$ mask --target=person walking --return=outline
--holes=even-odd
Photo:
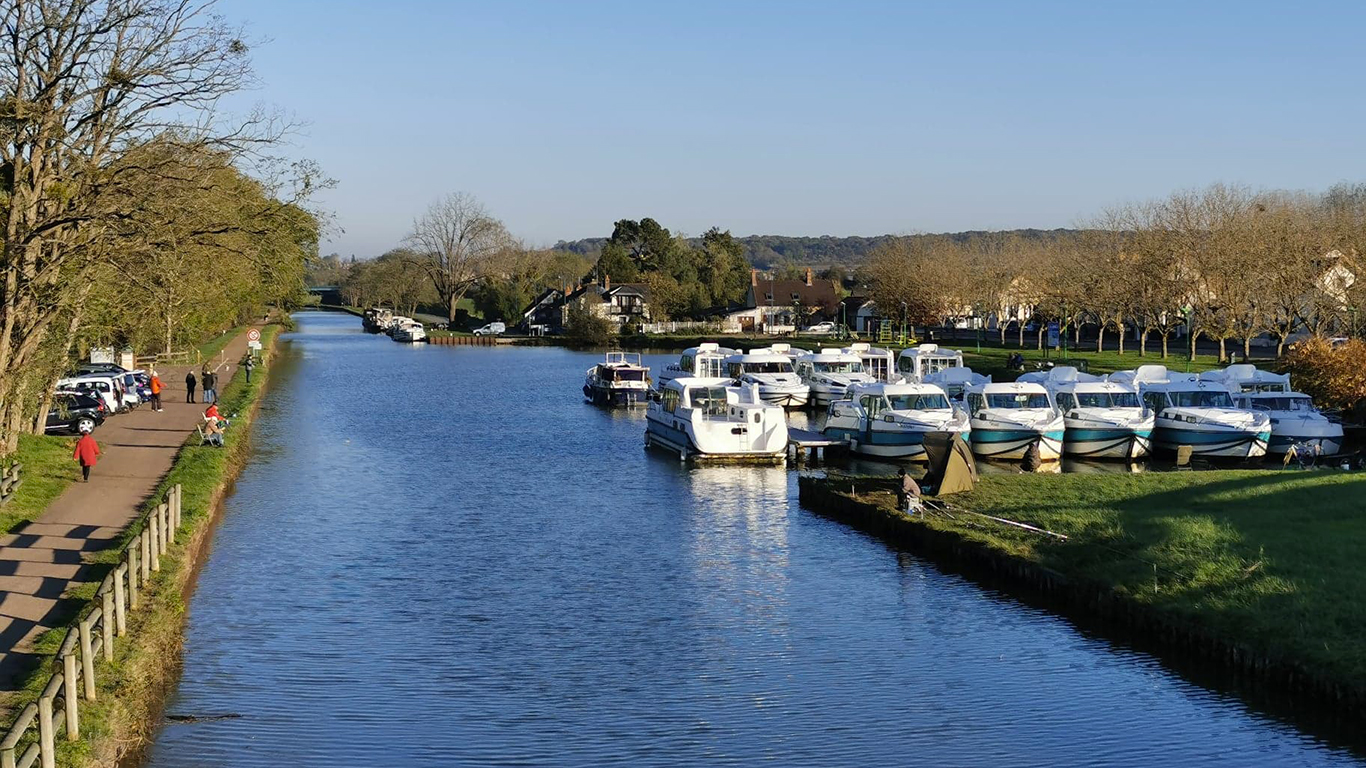
[[[197,380],[193,371],[192,370],[187,372],[185,380],[187,393],[186,398],[187,396],[186,403],[195,403],[195,391],[197,384]]]
[[[161,380],[154,369],[151,373],[149,386],[151,390],[153,410],[156,412],[162,412],[161,394],[163,387]]]
[[[216,392],[217,378],[215,372],[206,368],[202,373],[201,377],[203,384],[203,403],[214,403],[217,398],[217,390]]]
[[[83,430],[81,438],[77,441],[73,455],[73,459],[79,462],[82,471],[83,481],[88,483],[91,470],[96,463],[100,452],[96,442],[89,430]]]

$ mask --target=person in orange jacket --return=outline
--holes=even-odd
[[[100,453],[97,443],[89,431],[85,431],[76,444],[72,458],[80,463],[84,482],[88,482],[92,467],[97,463],[97,459]]]
[[[152,405],[155,412],[162,412],[161,394],[163,386],[155,370],[153,370],[150,379],[150,388],[152,396]]]

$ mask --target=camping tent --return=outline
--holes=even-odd
[[[940,496],[971,490],[978,478],[971,450],[959,434],[950,432],[932,432],[925,435],[924,446],[928,461],[928,471],[924,479],[924,484],[930,494]]]

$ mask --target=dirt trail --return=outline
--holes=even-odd
[[[165,366],[157,369],[163,384],[163,412],[157,413],[146,403],[133,412],[112,417],[94,432],[101,454],[88,483],[75,482],[37,519],[0,538],[0,693],[15,690],[19,676],[39,659],[31,653],[35,639],[49,628],[62,625],[78,605],[62,598],[69,589],[87,578],[86,554],[111,546],[170,469],[186,437],[202,420],[202,391],[197,389],[194,404],[186,403],[185,378],[190,366]],[[218,366],[219,392],[233,374],[247,347],[246,333],[237,335],[212,362]]]

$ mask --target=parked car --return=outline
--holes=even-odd
[[[498,335],[506,332],[506,327],[504,322],[496,321],[476,329],[472,332],[475,336]]]
[[[91,431],[105,420],[105,409],[101,400],[90,394],[71,392],[55,393],[45,423],[45,432],[76,433],[83,431]]]
[[[122,377],[124,386],[128,393],[136,396],[140,402],[148,402],[151,398],[150,377],[146,372],[139,369],[125,373]]]
[[[116,364],[110,363],[86,363],[79,366],[76,370],[76,376],[81,376],[95,374],[121,374],[128,370]]]
[[[124,398],[121,380],[107,374],[102,375],[95,374],[59,380],[57,384],[57,389],[67,391],[75,391],[86,392],[100,398],[110,414],[120,412],[128,406]]]
[[[827,335],[835,333],[837,329],[836,324],[831,321],[824,321],[808,327],[802,333],[817,335]]]

